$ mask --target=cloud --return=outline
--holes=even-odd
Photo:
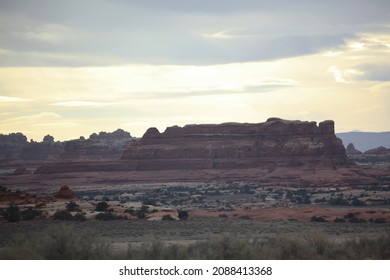
[[[28,99],[17,97],[12,97],[4,96],[0,95],[0,103],[4,103],[19,102],[25,102],[30,100]]]
[[[43,120],[55,119],[59,119],[63,117],[62,116],[56,113],[50,112],[41,112],[43,113],[39,113],[30,115],[25,115],[9,119],[2,121],[5,122],[9,122],[28,123],[32,123]]]
[[[135,63],[208,65],[241,62],[269,60],[312,54],[328,48],[335,48],[343,44],[344,40],[355,37],[358,32],[368,33],[388,25],[388,3],[382,0],[358,1],[347,0],[336,3],[316,0],[312,1],[295,1],[283,0],[276,3],[250,0],[237,1],[233,0],[219,1],[213,0],[183,1],[179,0],[143,1],[75,1],[24,0],[20,1],[0,1],[0,60],[2,66],[96,66],[119,65]]]
[[[60,102],[49,104],[53,106],[74,107],[103,107],[110,106],[118,104],[119,103],[105,102],[86,101],[62,101],[64,102]]]
[[[72,122],[45,122],[41,123],[37,123],[31,125],[33,126],[40,127],[47,127],[51,128],[56,127],[75,127],[80,126],[80,124]]]
[[[347,81],[343,73],[339,68],[338,66],[331,66],[328,70],[328,72],[333,74],[336,82],[341,83],[347,83]]]
[[[243,28],[230,28],[214,33],[208,33],[202,34],[203,37],[213,39],[222,39],[220,40],[229,39],[237,39],[250,36],[252,35],[243,33],[239,32],[241,31],[245,31],[245,29]]]

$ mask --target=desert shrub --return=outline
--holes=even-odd
[[[228,218],[228,215],[226,214],[219,214],[219,217],[222,218]]]
[[[313,201],[316,203],[322,203],[326,202],[326,199],[325,198],[321,198],[321,199],[318,198]]]
[[[134,208],[130,208],[125,210],[124,209],[124,213],[127,213],[133,216],[136,216],[136,210],[132,209]]]
[[[103,201],[101,202],[99,202],[96,206],[95,211],[97,211],[102,212],[107,211],[108,207],[108,206],[107,202]]]
[[[251,220],[251,217],[248,215],[242,215],[241,217],[240,215],[240,219],[249,220]]]
[[[310,221],[313,222],[327,222],[327,221],[324,217],[315,215],[313,216],[312,216]]]
[[[138,219],[146,219],[146,215],[145,212],[141,211],[136,211],[136,215]]]
[[[85,221],[86,219],[85,215],[81,213],[76,213],[73,218],[73,220],[78,221]]]
[[[340,217],[336,217],[334,220],[335,223],[343,223],[347,221],[345,219]]]
[[[132,208],[127,209],[123,212],[126,213],[128,213],[133,216],[138,218],[139,219],[146,219],[146,213],[148,212],[149,208],[149,207],[145,206],[147,207],[141,207],[140,209],[136,210]],[[150,212],[154,213],[159,211],[156,209],[155,208],[154,210]],[[157,211],[154,211],[155,210]]]
[[[8,189],[6,189],[8,188],[2,185],[0,185],[0,192],[7,192]]]
[[[351,202],[351,206],[364,206],[365,204],[364,202],[360,200],[355,196],[355,198],[354,196]]]
[[[76,203],[72,201],[68,203],[67,202],[66,209],[67,210],[71,212],[75,211],[79,211],[79,205]]]
[[[372,239],[365,237],[357,237],[346,240],[345,244],[343,244],[343,255],[344,253],[343,259],[390,259],[390,234],[385,236],[381,236],[377,238]]]
[[[355,217],[356,214],[354,213],[347,213],[344,217],[345,219],[349,219]]]
[[[40,215],[41,215],[42,212],[38,210],[36,210],[31,207],[30,207],[27,209],[20,212],[22,220],[31,220]]]
[[[252,239],[248,238],[224,237],[217,239],[199,242],[187,245],[175,245],[164,243],[158,240],[142,244],[141,246],[129,247],[126,255],[120,257],[124,259],[209,259],[283,259],[361,259],[390,259],[390,236],[384,236],[372,239],[365,238],[352,238],[342,242],[341,244],[333,241],[330,237],[321,232],[315,231],[311,231],[301,236],[279,236],[273,237],[263,240]]]
[[[386,223],[386,220],[383,218],[377,218],[372,222],[377,223]]]
[[[178,218],[181,220],[187,220],[189,216],[188,212],[183,210],[181,211],[179,211],[178,214]]]
[[[25,233],[25,234],[14,238],[7,244],[7,248],[0,251],[0,259],[37,259],[58,260],[87,259],[108,259],[112,257],[110,254],[110,247],[95,237],[96,235],[91,231],[85,230],[81,230],[70,225],[61,224],[59,225],[54,225],[34,234]]]
[[[146,213],[150,212],[149,211],[149,206],[145,205],[142,205],[139,211]]]
[[[347,220],[351,223],[365,223],[368,222],[364,219],[359,218],[355,216],[350,218]]]
[[[4,216],[7,220],[9,222],[16,222],[20,221],[20,214],[19,207],[15,205],[10,205],[6,210],[4,214]]]
[[[169,214],[165,215],[162,217],[162,220],[169,221],[174,221],[175,219]]]
[[[53,216],[53,219],[56,220],[69,220],[67,221],[73,220],[73,215],[67,210],[61,210],[57,211]]]
[[[102,221],[116,220],[120,218],[111,212],[104,212],[102,213],[98,213],[95,217],[96,220],[104,220]]]
[[[332,198],[329,200],[329,204],[332,205],[338,205],[345,206],[349,205],[348,201],[345,199],[341,197],[335,197],[337,198]]]

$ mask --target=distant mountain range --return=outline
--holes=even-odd
[[[353,143],[356,149],[364,152],[370,149],[375,148],[381,146],[388,148],[390,148],[390,132],[356,132],[354,131],[352,132],[336,133],[336,136],[342,140],[345,147],[350,143]]]

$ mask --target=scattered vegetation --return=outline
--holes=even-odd
[[[312,216],[310,221],[313,222],[327,222],[327,221],[324,217],[315,215],[313,216]]]
[[[176,219],[174,218],[169,214],[165,215],[162,217],[162,220],[169,221],[173,221]]]
[[[98,213],[95,217],[96,220],[108,221],[113,220],[124,219],[124,217],[122,216],[116,215],[111,212],[101,212],[103,213]]]
[[[4,249],[0,250],[0,259],[37,259],[60,260],[83,259],[111,259],[111,255],[110,246],[94,237],[95,235],[90,231],[77,229],[69,225],[61,224],[63,225],[54,225],[40,232],[27,236],[27,234],[13,237]]]
[[[97,211],[102,212],[107,211],[108,207],[108,206],[107,202],[103,201],[101,202],[99,202],[96,206],[95,211]]]
[[[68,221],[73,220],[73,215],[67,210],[59,210],[58,212],[57,210],[53,216],[53,219],[56,220],[66,220]]]
[[[59,210],[58,212],[57,210],[53,216],[54,221],[55,220],[72,221],[85,221],[86,219],[83,213],[77,213],[73,216],[71,212],[67,210]]]
[[[187,220],[189,216],[188,212],[183,210],[179,211],[178,212],[178,218],[181,220]]]
[[[96,234],[88,230],[76,228],[68,224],[62,224],[49,227],[42,231],[27,237],[27,233],[22,236],[14,237],[0,252],[0,259],[212,259],[333,259],[390,259],[390,235],[379,236],[375,238],[359,237],[352,237],[346,240],[336,242],[330,237],[319,231],[311,231],[298,237],[282,235],[262,239],[250,238],[239,238],[232,236],[227,236],[217,239],[181,245],[161,242],[157,239],[134,246],[129,243],[127,251],[119,252],[103,241],[95,238]]]
[[[67,202],[66,209],[71,212],[77,211],[80,211],[79,206],[78,204],[72,201],[68,203]]]
[[[41,215],[42,213],[42,211],[31,208],[33,207],[28,207],[28,208],[24,210],[20,213],[22,220],[32,220],[36,217]]]
[[[15,205],[10,205],[6,210],[4,216],[8,222],[16,222],[20,221],[20,216],[19,207]]]

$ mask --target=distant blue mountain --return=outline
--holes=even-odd
[[[381,146],[388,148],[390,148],[390,132],[356,132],[354,131],[352,132],[336,133],[336,136],[342,140],[345,147],[350,143],[353,143],[356,149],[364,152],[370,149],[375,148]]]

